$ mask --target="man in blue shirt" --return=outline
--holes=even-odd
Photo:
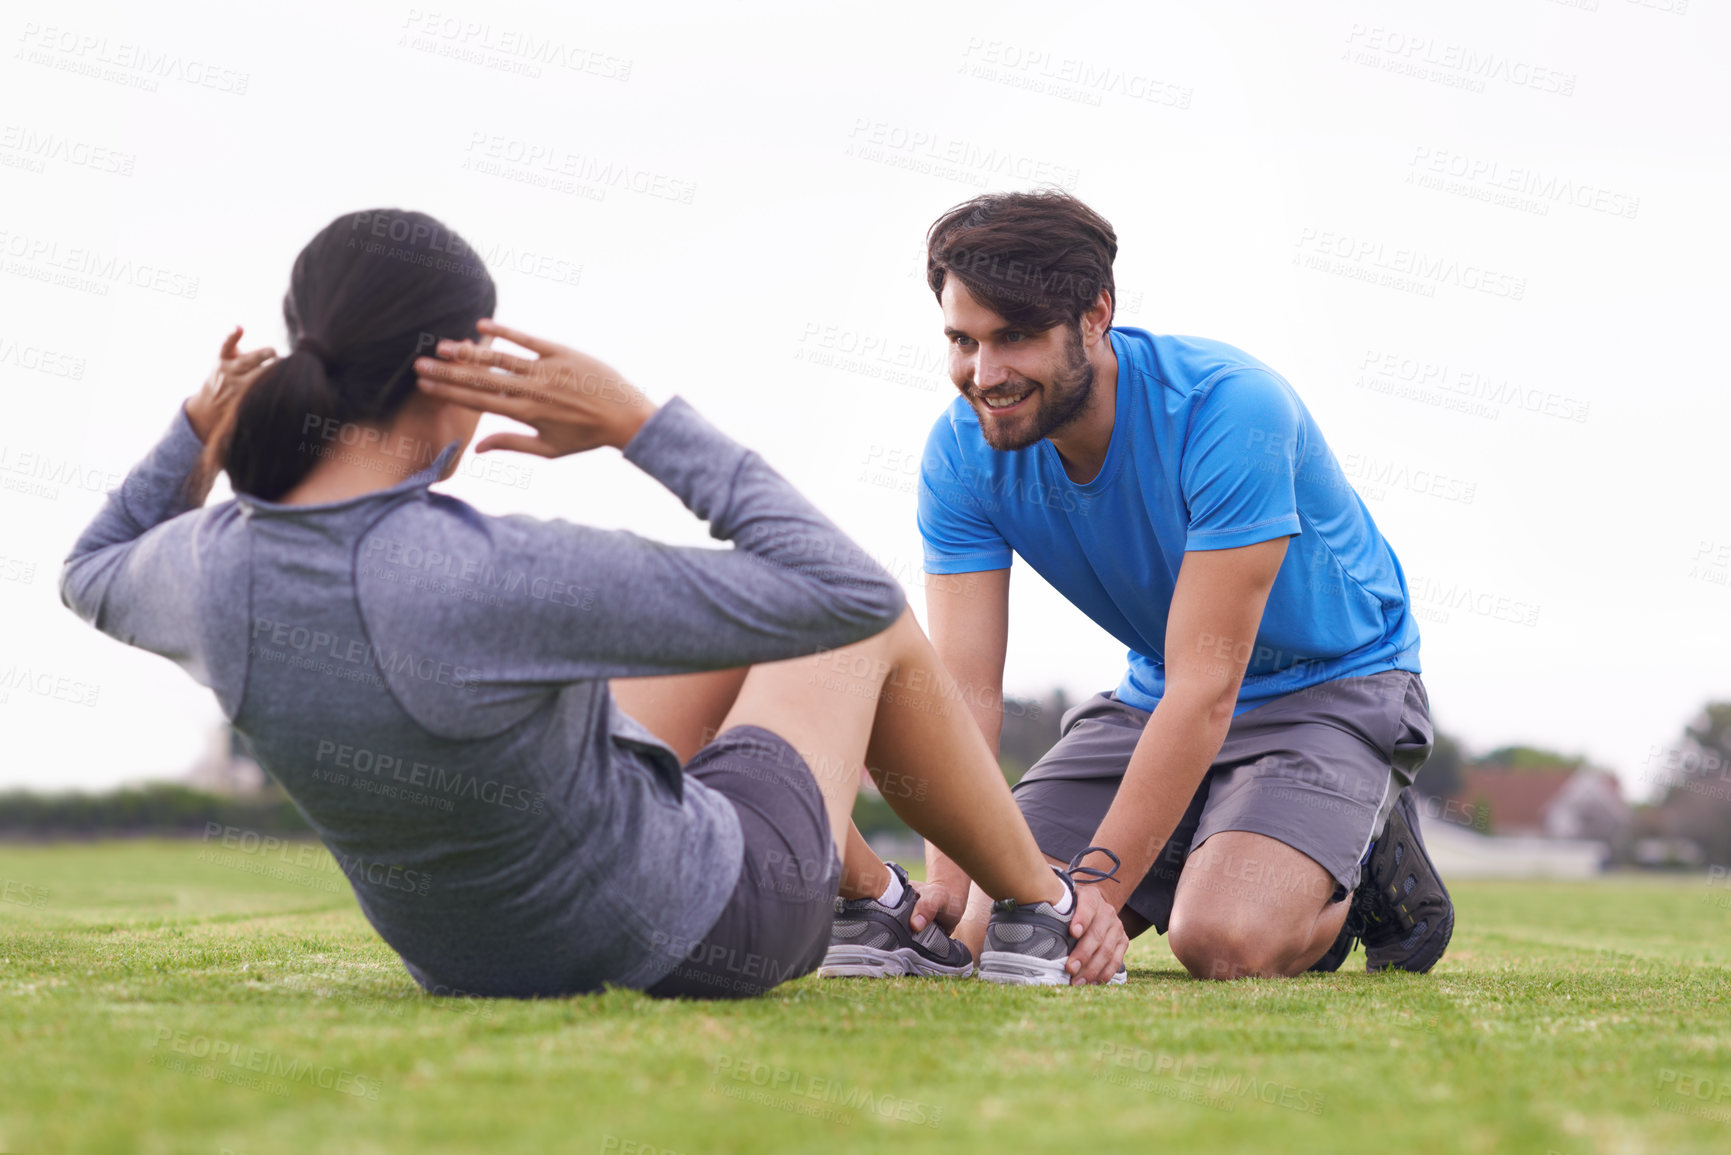
[[[1257,358],[1217,341],[1113,327],[1115,235],[1109,223],[1072,196],[1049,192],[983,195],[946,213],[928,234],[928,280],[942,307],[951,376],[961,394],[936,423],[925,447],[919,496],[931,637],[995,752],[999,735],[1012,559],[1018,556],[1130,650],[1120,684],[1066,714],[1059,743],[1017,784],[1015,796],[1045,854],[1062,863],[1087,847],[1104,847],[1122,861],[1116,877],[1100,884],[1133,937],[1154,925],[1192,975],[1219,978],[1336,969],[1362,938],[1369,968],[1430,969],[1451,935],[1454,909],[1424,850],[1407,787],[1430,751],[1432,733],[1419,662],[1419,635],[1401,566],[1292,386]],[[948,858],[932,848],[916,927],[933,918],[979,955],[990,905]],[[1105,869],[1111,856],[1094,852],[1084,862]]]

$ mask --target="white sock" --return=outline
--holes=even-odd
[[[904,891],[903,884],[892,868],[889,872],[889,881],[883,893],[878,899],[879,904],[887,908],[894,909],[902,899]]]
[[[1074,892],[1069,886],[1065,886],[1063,897],[1058,901],[1051,903],[1056,913],[1061,916],[1069,915],[1073,911],[1075,900]]]

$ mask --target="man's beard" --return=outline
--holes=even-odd
[[[1083,349],[1079,326],[1068,327],[1063,364],[1052,369],[1046,383],[1017,375],[991,391],[996,395],[1012,394],[1032,389],[1039,390],[1034,409],[1027,414],[1018,413],[1011,422],[1000,418],[985,404],[971,380],[964,384],[962,391],[976,412],[984,439],[991,448],[1001,451],[1016,451],[1030,446],[1074,421],[1087,406],[1092,396],[1094,370]]]

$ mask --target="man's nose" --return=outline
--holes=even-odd
[[[977,355],[975,369],[975,382],[976,388],[983,391],[992,389],[1006,382],[1009,378],[1008,366],[1004,360],[996,357],[982,348]]]

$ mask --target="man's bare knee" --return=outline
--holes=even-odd
[[[1194,978],[1210,980],[1230,980],[1247,977],[1272,977],[1284,974],[1290,945],[1273,940],[1269,935],[1243,922],[1175,911],[1168,934],[1170,949]]]
[[[1191,851],[1178,884],[1170,934],[1173,952],[1197,978],[1226,979],[1258,975],[1288,975],[1298,973],[1311,962],[1319,918],[1333,890],[1333,879],[1312,858],[1276,840],[1253,832],[1228,831],[1216,834]]]

